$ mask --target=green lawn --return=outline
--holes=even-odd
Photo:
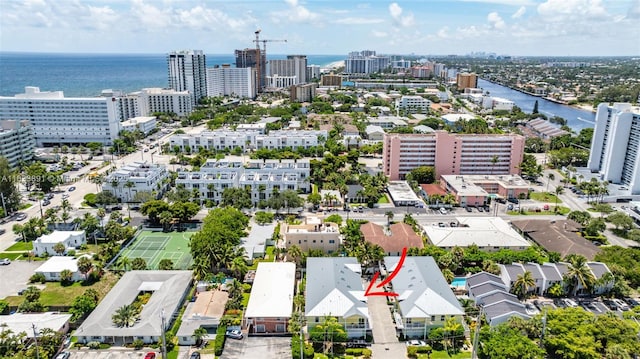
[[[19,210],[24,210],[29,208],[33,205],[30,203],[22,203],[21,205],[20,203]]]
[[[23,255],[23,253],[12,253],[0,252],[0,259],[2,259],[7,258],[11,260],[15,260]]]
[[[86,289],[93,288],[98,292],[102,299],[115,284],[118,279],[115,275],[109,273],[104,275],[100,281],[89,285],[85,285],[81,282],[77,282],[69,286],[63,286],[58,282],[47,282],[44,290],[42,290],[40,300],[44,306],[70,306],[74,299],[78,296],[84,293]],[[18,305],[24,301],[23,296],[10,296],[5,299],[11,305]]]
[[[5,250],[7,251],[28,251],[33,250],[33,243],[31,242],[16,242],[15,244],[10,247]]]
[[[563,215],[567,215],[571,210],[567,207],[558,206],[558,212],[555,212],[553,206],[551,206],[549,211],[542,211],[538,212],[534,211],[526,211],[523,213],[518,212],[520,211],[507,211],[508,216],[509,215],[557,215],[555,214]]]
[[[530,199],[541,202],[555,203],[558,201],[557,203],[560,204],[562,203],[554,194],[546,192],[533,192],[531,193],[530,194]]]
[[[382,204],[380,203],[384,204],[389,203],[389,201],[386,195],[382,195],[378,200],[377,203]]]

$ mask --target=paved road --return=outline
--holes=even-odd
[[[220,359],[292,359],[291,348],[291,337],[247,337],[241,340],[227,339],[223,353],[220,357]]]

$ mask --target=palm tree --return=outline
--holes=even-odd
[[[555,175],[553,173],[549,172],[547,176],[548,179],[546,191],[547,193],[549,190],[549,186],[551,181],[555,180]]]
[[[194,337],[196,341],[196,345],[199,346],[202,344],[203,338],[207,336],[208,334],[207,330],[201,327],[199,327],[195,329],[192,335]]]
[[[135,187],[135,184],[131,181],[127,181],[124,185],[124,187],[128,189],[128,195],[129,193],[127,204],[128,202],[128,216],[131,217],[130,210],[130,206],[132,199],[131,188]]]
[[[586,258],[581,255],[570,255],[567,271],[564,276],[574,296],[578,291],[579,284],[585,291],[590,291],[596,281],[595,277],[589,267],[588,267]]]
[[[131,266],[131,261],[128,257],[124,256],[120,256],[117,262],[117,266],[121,268],[123,269],[121,270],[127,271]]]
[[[559,195],[564,193],[564,188],[561,186],[556,186],[555,193],[555,208],[554,210],[557,214],[558,210],[558,199]]]
[[[299,266],[302,261],[304,254],[299,246],[295,245],[293,245],[288,248],[287,249],[287,257],[296,263],[296,266]]]
[[[245,257],[237,257],[232,260],[231,264],[228,269],[233,273],[236,278],[238,278],[242,279],[247,272],[248,271],[248,267],[244,258]]]
[[[193,265],[192,269],[193,275],[195,280],[198,281],[205,279],[209,273],[211,268],[210,263],[208,263],[205,257],[197,257],[197,258]]]
[[[518,275],[514,283],[512,288],[512,292],[517,295],[521,300],[526,296],[530,289],[528,288],[535,287],[535,280],[532,275],[531,271],[526,271],[523,273]]]
[[[138,310],[132,305],[124,305],[116,310],[116,311],[112,316],[112,320],[113,324],[117,327],[124,327],[128,328],[134,325],[138,317]]]
[[[394,216],[394,214],[392,211],[388,211],[384,213],[387,218],[387,227],[390,228],[390,223]]]
[[[299,295],[294,296],[293,301],[295,310],[293,311],[297,311],[304,312],[305,298],[303,295],[297,294]]]
[[[96,215],[99,219],[100,217],[100,224],[102,228],[103,233],[104,231],[104,225],[103,220],[106,216],[106,210],[103,208],[99,208],[97,211]]]

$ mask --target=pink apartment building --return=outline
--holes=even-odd
[[[390,180],[401,180],[413,169],[420,166],[434,166],[437,179],[444,175],[497,175],[520,174],[519,166],[523,160],[525,138],[519,135],[469,134],[455,134],[444,131],[437,131],[426,134],[385,134],[383,146],[383,170]]]

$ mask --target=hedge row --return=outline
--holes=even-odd
[[[224,325],[219,325],[217,329],[214,345],[215,356],[219,356],[222,354],[224,347],[226,339],[226,331],[227,327]]]

